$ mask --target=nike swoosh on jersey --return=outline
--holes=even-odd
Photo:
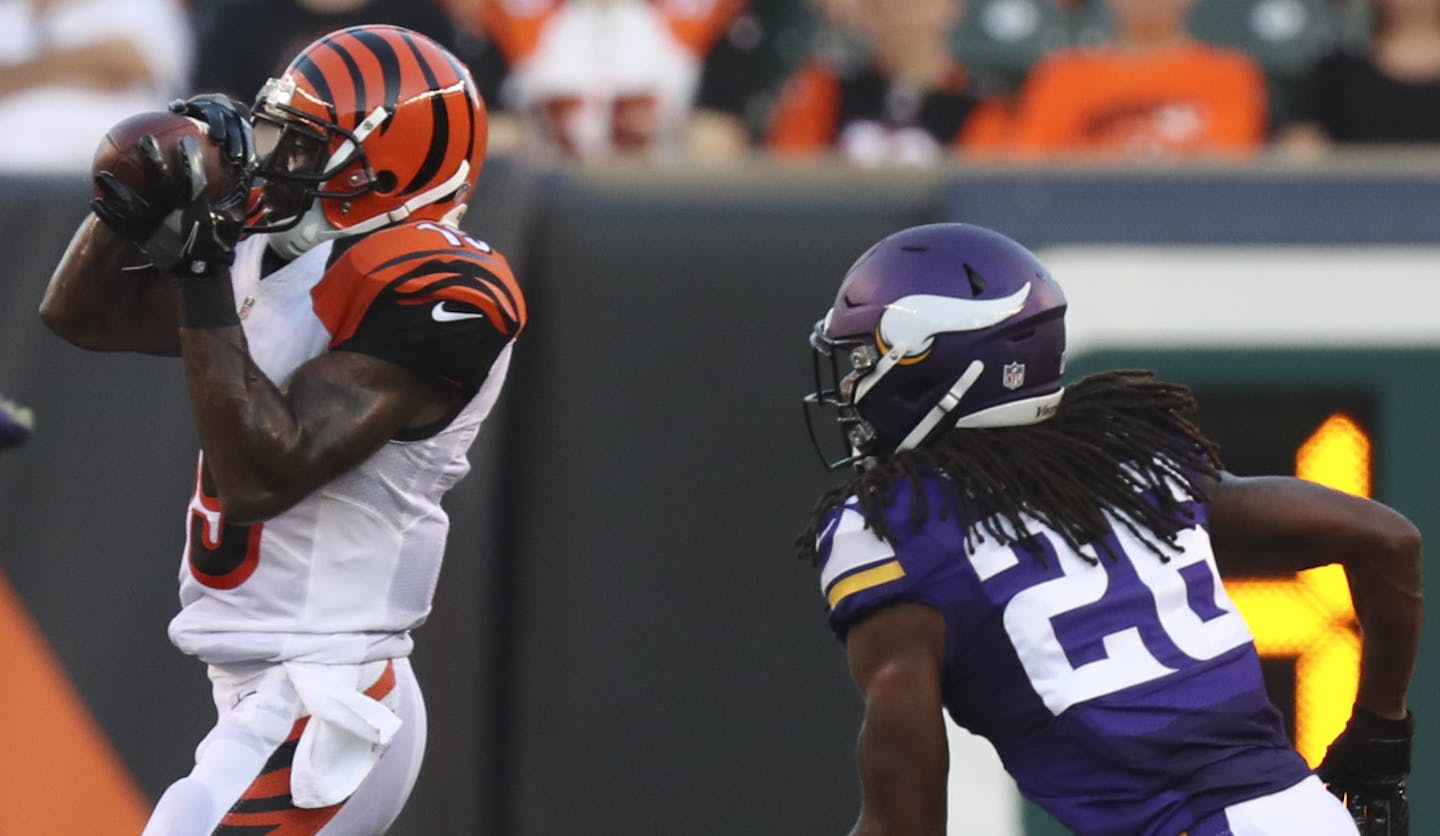
[[[436,303],[431,312],[433,319],[438,322],[447,322],[478,318],[485,319],[485,314],[478,312],[468,312],[448,310],[445,306],[445,302],[441,301]]]

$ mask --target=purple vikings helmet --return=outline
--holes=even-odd
[[[871,457],[915,448],[947,427],[980,428],[1034,424],[1054,415],[1062,396],[1066,301],[1061,289],[1033,253],[1005,236],[975,225],[951,223],[912,227],[881,240],[855,262],[842,283],[833,307],[815,328],[810,341],[815,351],[816,391],[805,399],[808,406],[835,407],[849,455],[828,463],[833,469]],[[822,384],[822,358],[827,358],[833,386]]]

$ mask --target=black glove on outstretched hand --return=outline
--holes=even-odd
[[[1333,794],[1342,800],[1353,815],[1362,836],[1408,836],[1408,800],[1405,793],[1407,780],[1411,767],[1411,751],[1414,725],[1413,714],[1402,720],[1386,720],[1357,707],[1345,729],[1330,746],[1317,772]]]

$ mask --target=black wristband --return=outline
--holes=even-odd
[[[1357,706],[1353,709],[1351,725],[1363,730],[1367,734],[1381,734],[1395,736],[1406,736],[1413,735],[1414,727],[1414,713],[1408,711],[1405,718],[1398,720],[1383,718]]]
[[[183,327],[200,329],[226,327],[240,324],[240,319],[236,309],[232,284],[228,274],[200,281],[189,281],[180,283],[181,303],[181,323]]]

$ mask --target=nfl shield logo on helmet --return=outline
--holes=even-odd
[[[1013,390],[1019,388],[1024,384],[1025,376],[1025,364],[1017,362],[1007,364],[1003,367],[1002,374],[1002,385],[1007,389]]]

